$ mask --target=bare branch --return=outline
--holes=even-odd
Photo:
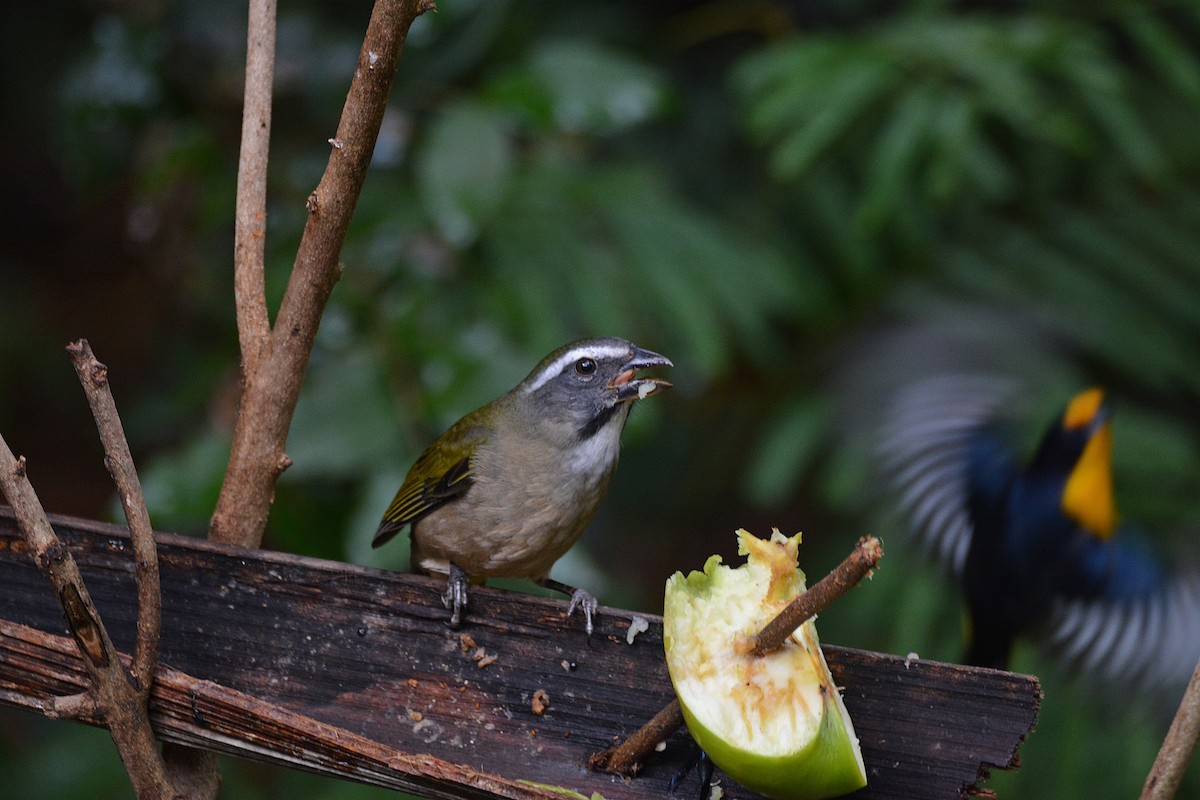
[[[96,704],[90,692],[86,691],[73,694],[32,699],[19,689],[0,689],[0,704],[29,708],[51,719],[95,721],[98,725]]]
[[[161,601],[158,560],[153,531],[139,479],[108,382],[107,367],[97,360],[87,340],[82,339],[68,345],[67,349],[90,405],[105,452],[105,464],[116,485],[132,537],[138,592],[137,636],[133,660],[132,674],[142,702],[146,703],[157,662],[160,637]]]
[[[24,458],[16,458],[0,435],[0,487],[12,508],[38,568],[54,589],[91,679],[95,708],[101,712],[139,798],[171,798],[171,787],[151,729],[146,705],[133,685],[90,597],[74,558],[54,532],[27,477]],[[72,698],[54,711],[91,711],[90,704]]]
[[[276,0],[251,0],[249,8],[245,89],[236,201],[235,256],[235,298],[243,376],[254,373],[270,333],[264,278],[267,179],[276,30]]]
[[[377,0],[342,114],[325,173],[308,202],[309,216],[278,317],[254,370],[244,376],[244,387],[228,467],[210,527],[210,540],[250,547],[260,546],[278,476],[287,464],[285,450],[287,435],[323,309],[340,273],[338,258],[369,164],[407,32],[414,19],[432,4],[415,0]]]
[[[1200,738],[1200,662],[1198,662],[1170,727],[1144,785],[1140,800],[1168,800],[1175,797]]]
[[[857,544],[854,551],[829,574],[794,600],[763,628],[754,638],[750,653],[754,656],[761,656],[782,645],[789,635],[810,618],[819,613],[856,585],[878,565],[883,553],[880,541],[874,537],[863,537]]]
[[[248,376],[256,372],[269,341],[270,325],[265,292],[265,249],[267,185],[275,55],[277,0],[250,0],[247,31],[247,50],[241,145],[239,159],[235,220],[234,291],[240,350],[242,355],[241,373],[243,390]],[[214,798],[220,786],[220,771],[215,755],[168,742],[163,748],[163,756],[173,781],[181,792],[191,798]]]
[[[97,716],[98,711],[95,700],[88,691],[74,694],[55,697],[47,699],[47,716],[62,719],[86,719]]]
[[[636,731],[617,747],[595,753],[589,759],[588,764],[591,769],[608,771],[627,777],[634,777],[642,766],[643,759],[649,755],[659,743],[665,741],[684,721],[681,706],[678,699],[673,699],[648,722]]]

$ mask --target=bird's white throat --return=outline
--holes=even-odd
[[[568,452],[566,461],[567,467],[572,473],[582,476],[597,478],[610,469],[618,457],[620,445],[620,438],[629,410],[626,404],[593,435],[576,443]]]

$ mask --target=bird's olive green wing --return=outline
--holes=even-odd
[[[442,505],[459,497],[469,489],[473,482],[472,456],[484,437],[479,428],[459,421],[418,458],[388,507],[372,541],[372,546],[377,547],[388,541],[406,525],[414,522]]]

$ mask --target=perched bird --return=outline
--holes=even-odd
[[[1176,687],[1186,680],[1200,655],[1200,580],[1194,572],[1171,569],[1154,554],[1135,530],[1120,522],[1114,503],[1112,468],[1112,410],[1101,389],[1091,388],[1075,396],[1045,434],[1027,462],[1014,453],[1005,432],[1004,410],[1015,398],[1016,386],[994,378],[953,374],[923,380],[898,393],[888,410],[880,450],[882,466],[916,535],[963,587],[971,625],[967,663],[1006,669],[1015,640],[1031,636],[1070,668],[1113,686]]]
[[[468,603],[468,581],[494,577],[526,578],[571,596],[568,615],[582,605],[590,637],[597,602],[589,593],[549,579],[552,566],[580,538],[608,489],[618,462],[620,436],[634,402],[671,386],[661,379],[634,377],[639,369],[672,366],[670,359],[617,338],[595,338],[567,344],[547,356],[521,383],[498,399],[464,416],[429,446],[415,462],[384,515],[371,545],[378,547],[410,525],[414,568],[448,576],[448,587],[442,601],[452,612],[450,623],[456,628]]]

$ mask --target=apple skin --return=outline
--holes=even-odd
[[[852,725],[820,649],[812,621],[804,623],[778,650],[758,658],[749,655],[746,641],[804,588],[804,574],[796,567],[799,535],[787,539],[776,531],[768,541],[739,530],[739,551],[750,556],[747,564],[737,569],[725,567],[718,556],[710,557],[703,572],[677,573],[668,580],[664,616],[664,638],[668,667],[690,734],[721,770],[740,785],[776,800],[825,800],[866,786],[865,770]]]

